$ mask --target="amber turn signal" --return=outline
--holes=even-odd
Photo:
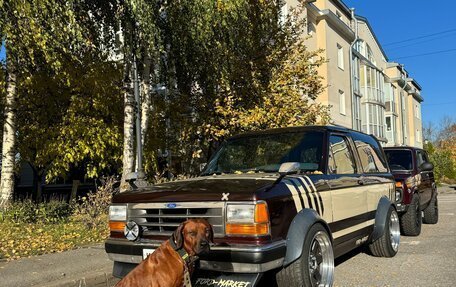
[[[396,187],[399,188],[403,188],[402,182],[396,182]]]
[[[268,223],[269,221],[269,217],[267,205],[267,204],[263,202],[261,203],[257,203],[255,206],[255,217],[254,219],[255,223]]]
[[[240,235],[257,236],[268,235],[269,233],[269,224],[267,223],[251,224],[244,224],[228,223],[226,226],[226,234],[229,235]]]
[[[110,221],[109,224],[110,231],[119,232],[123,232],[125,227],[126,223],[121,221]]]

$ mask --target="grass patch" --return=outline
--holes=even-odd
[[[108,227],[93,229],[89,228],[83,223],[71,221],[48,224],[44,223],[16,223],[3,220],[0,224],[0,259],[18,259],[22,257],[26,257],[48,253],[60,252],[95,243],[103,242],[107,237],[109,233]]]
[[[70,204],[58,201],[36,204],[29,200],[11,203],[5,210],[0,210],[0,258],[9,260],[38,255],[66,251],[91,244],[103,242],[109,236],[108,219],[108,208],[112,198],[114,179],[109,179],[94,193],[90,194],[79,201]]]

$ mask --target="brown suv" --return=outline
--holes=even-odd
[[[392,147],[384,148],[390,168],[396,180],[396,201],[397,209],[400,215],[401,226],[401,230],[404,235],[415,236],[420,235],[422,222],[435,225],[438,221],[438,213],[437,190],[434,178],[433,165],[429,161],[428,155],[423,149],[412,147],[402,146],[404,147]]]
[[[200,257],[198,272],[192,276],[193,286],[253,286],[270,277],[265,275],[275,275],[279,286],[293,287],[310,286],[332,286],[334,277],[334,259],[366,243],[374,256],[392,257],[397,253],[400,239],[399,219],[394,202],[395,180],[389,171],[385,155],[379,143],[374,137],[345,128],[329,126],[313,126],[278,129],[249,133],[229,138],[216,152],[201,175],[196,178],[155,185],[148,188],[139,188],[116,195],[110,208],[110,236],[105,245],[109,258],[114,261],[114,276],[122,277],[170,236],[179,224],[189,218],[206,218],[213,226],[215,243],[209,254]],[[262,285],[270,286],[269,280]]]

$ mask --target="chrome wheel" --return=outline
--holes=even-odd
[[[394,209],[391,213],[390,218],[389,225],[390,241],[392,249],[397,252],[398,250],[399,245],[400,241],[400,235],[399,218],[397,213]]]
[[[322,231],[318,231],[314,236],[311,242],[308,259],[309,274],[310,276],[312,286],[331,286],[333,281],[334,267],[334,256],[332,247],[331,242],[329,237],[326,233]]]

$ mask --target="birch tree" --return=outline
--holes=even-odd
[[[6,83],[5,119],[3,132],[1,190],[0,191],[1,205],[3,206],[11,200],[14,186],[14,166],[17,150],[16,137],[18,133],[16,120],[21,107],[17,102],[22,99],[26,91],[21,89],[37,72],[48,71],[49,81],[55,80],[56,75],[65,80],[65,86],[69,86],[71,81],[77,78],[70,75],[75,63],[81,63],[80,58],[97,44],[95,39],[88,31],[80,28],[96,14],[90,15],[86,14],[78,19],[78,9],[84,6],[80,2],[70,1],[49,0],[29,1],[13,1],[0,2],[0,36],[7,49],[6,73],[8,81]],[[37,111],[46,114],[45,108]],[[59,162],[54,158],[53,163]],[[46,130],[46,126],[40,128]],[[74,124],[81,124],[79,121]]]

